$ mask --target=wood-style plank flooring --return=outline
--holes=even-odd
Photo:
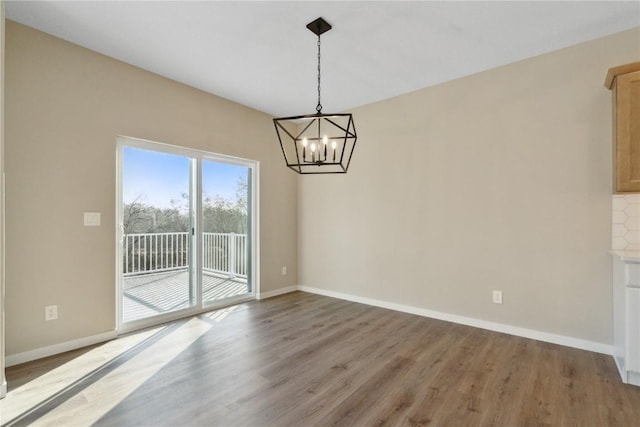
[[[10,394],[0,402],[0,420],[4,425],[101,426],[346,426],[401,425],[528,426],[533,425],[640,426],[640,388],[621,384],[612,357],[350,302],[298,292],[262,301],[254,301],[132,334],[111,342],[7,369]]]

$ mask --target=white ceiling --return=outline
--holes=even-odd
[[[121,1],[6,1],[6,17],[136,66],[276,116],[315,113],[317,58],[316,36],[304,27],[320,15],[333,25],[333,29],[322,36],[322,102],[325,113],[342,111],[613,33],[640,26],[640,2],[583,2],[579,1],[559,2],[399,2],[360,1],[350,2],[326,1],[319,2]]]

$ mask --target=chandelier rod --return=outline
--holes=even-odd
[[[317,41],[318,52],[317,56],[318,64],[317,70],[318,70],[317,84],[318,88],[317,87],[318,95],[318,100],[317,104],[316,109],[317,114],[321,114],[322,109],[321,98],[321,37],[319,33],[318,36],[318,43]]]

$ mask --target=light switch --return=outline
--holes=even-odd
[[[101,224],[101,213],[99,212],[85,212],[84,215],[84,225],[87,226],[100,226]]]

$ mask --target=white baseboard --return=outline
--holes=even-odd
[[[257,293],[256,298],[256,299],[260,300],[269,298],[288,293],[293,292],[298,290],[300,288],[297,286],[288,286],[290,287],[281,288],[274,290],[265,292]]]
[[[560,345],[609,355],[613,355],[613,346],[606,344],[509,325],[462,316],[411,306],[358,296],[306,286],[290,286],[266,292],[257,293],[256,298],[260,300],[269,298],[299,290],[306,292],[369,305],[465,325]],[[110,340],[118,337],[117,330],[110,331],[24,352],[6,356],[5,361],[6,367],[12,366]],[[0,384],[0,396],[5,388],[6,384]]]
[[[5,379],[0,386],[0,399],[4,398],[6,396],[7,392],[7,383]]]
[[[6,367],[12,366],[31,361],[73,350],[102,342],[108,341],[117,337],[118,335],[116,330],[106,332],[102,333],[69,341],[16,354],[11,355],[7,355],[5,359]]]
[[[425,309],[417,307],[394,303],[337,292],[306,286],[297,286],[300,291],[312,293],[360,303],[422,316],[451,322],[507,334],[565,346],[609,355],[613,355],[613,346],[606,344],[560,335],[524,328],[452,314]]]

